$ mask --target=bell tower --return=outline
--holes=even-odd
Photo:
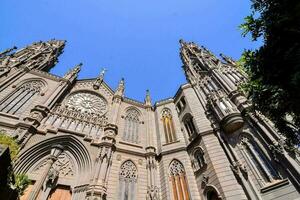
[[[223,129],[227,133],[231,133],[237,130],[243,126],[244,122],[240,112],[239,111],[236,106],[227,95],[226,90],[226,85],[224,85],[223,74],[220,73],[219,69],[223,67],[223,63],[213,54],[209,50],[202,46],[200,47],[193,42],[187,43],[180,39],[180,54],[183,64],[183,68],[187,79],[194,88],[203,105],[209,108],[214,114]]]

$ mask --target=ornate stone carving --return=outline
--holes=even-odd
[[[120,161],[122,156],[120,155],[122,154],[117,154],[116,158],[119,162]]]
[[[70,96],[68,100],[66,105],[69,108],[73,109],[82,113],[97,114],[103,115],[106,113],[107,109],[107,104],[105,100],[101,97],[95,94],[90,93],[86,92],[82,92],[80,93],[76,93]]]
[[[146,200],[159,200],[159,188],[156,186],[151,185],[153,186],[148,186],[147,191],[147,193]]]
[[[50,180],[51,176],[54,181],[53,176],[56,174],[53,172],[60,172],[55,175],[62,177],[73,177],[75,172],[74,169],[75,169],[73,164],[70,159],[66,153],[61,153],[53,164],[50,170],[48,176]],[[31,172],[36,173],[38,174],[42,172],[45,165],[47,164],[48,160],[49,159],[45,159]],[[51,174],[52,172],[52,176]]]
[[[179,161],[175,160],[170,164],[169,170],[170,168],[170,175],[173,176],[184,175],[185,173],[184,167],[183,166]]]
[[[239,161],[234,161],[236,162],[232,162],[234,163],[230,166],[232,170],[237,177],[241,177],[240,176],[242,172],[242,175],[246,178],[248,177],[248,173],[247,168],[246,166],[241,164]]]
[[[268,146],[272,154],[273,159],[277,162],[280,162],[280,158],[283,154],[284,156],[284,148],[282,144],[281,146],[281,144],[277,142],[276,144],[272,144]]]
[[[205,188],[208,183],[209,179],[209,176],[205,174],[203,174],[202,180],[201,184],[202,188]]]
[[[123,180],[131,182],[136,182],[137,178],[137,169],[135,165],[132,161],[128,160],[129,161],[124,162],[121,167],[119,175],[120,180]]]

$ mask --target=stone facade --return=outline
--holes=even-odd
[[[193,43],[180,42],[181,47],[180,52],[184,71],[188,82],[180,87],[174,97],[156,102],[153,106],[148,90],[144,102],[133,100],[124,96],[125,82],[123,78],[115,90],[111,89],[104,81],[104,70],[97,78],[81,80],[76,79],[82,64],[76,66],[62,77],[47,73],[55,64],[65,45],[65,41],[51,40],[47,42],[38,42],[19,50],[9,49],[0,54],[0,130],[17,139],[21,146],[20,156],[13,166],[17,173],[26,173],[33,182],[20,199],[24,200],[45,199],[70,199],[79,200],[83,199],[140,200],[173,200],[258,199],[298,199],[300,189],[300,162],[298,152],[286,152],[284,144],[284,139],[274,128],[271,122],[259,113],[253,114],[247,111],[251,104],[238,90],[238,86],[247,79],[246,75],[238,68],[233,60],[221,54],[222,59],[218,58],[206,49]]]

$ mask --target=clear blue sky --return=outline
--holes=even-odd
[[[35,41],[42,40],[48,40],[52,38],[68,40],[65,51],[59,58],[60,62],[51,72],[58,75],[62,75],[70,68],[80,62],[84,64],[79,78],[92,78],[98,75],[103,66],[108,69],[104,79],[114,90],[121,77],[125,77],[126,87],[125,93],[128,97],[143,101],[146,89],[150,89],[153,101],[173,96],[179,87],[185,80],[181,67],[182,63],[179,57],[179,45],[178,40],[182,38],[188,41],[193,41],[208,48],[217,55],[221,52],[238,60],[244,48],[254,48],[258,46],[247,38],[242,38],[237,26],[242,22],[244,17],[250,13],[250,1],[234,0],[154,0],[148,1],[138,0],[17,0],[0,0],[0,17],[1,21],[0,36],[0,50],[13,46],[22,47]]]

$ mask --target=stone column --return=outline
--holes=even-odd
[[[117,134],[117,126],[112,124],[109,124],[105,127],[104,132],[104,136],[100,139],[102,140],[98,144],[94,144],[99,146],[99,155],[96,161],[95,165],[95,169],[92,176],[92,182],[90,185],[86,194],[86,199],[88,200],[98,198],[96,199],[106,200],[107,192],[107,188],[109,172],[112,164],[112,160],[113,154],[115,151],[115,138]]]
[[[146,199],[149,200],[159,200],[159,189],[157,186],[156,173],[157,175],[157,166],[155,156],[156,156],[155,149],[154,147],[147,147],[146,150],[147,151],[146,156],[146,166],[148,179],[147,180],[147,194]]]
[[[156,173],[157,175],[157,168],[155,156],[156,156],[156,149],[153,144],[154,143],[153,139],[153,135],[152,128],[154,126],[153,122],[152,109],[152,105],[149,90],[146,91],[145,105],[147,113],[146,116],[146,131],[147,137],[146,158],[146,166],[148,179],[147,180],[147,194],[146,199],[149,200],[158,200],[159,198],[159,190],[157,186]]]
[[[39,180],[37,180],[27,200],[37,200],[37,199],[45,181],[47,177],[51,167],[52,167],[53,163],[57,160],[58,156],[62,153],[63,149],[64,148],[60,145],[56,145],[51,149],[51,153],[44,170]]]

